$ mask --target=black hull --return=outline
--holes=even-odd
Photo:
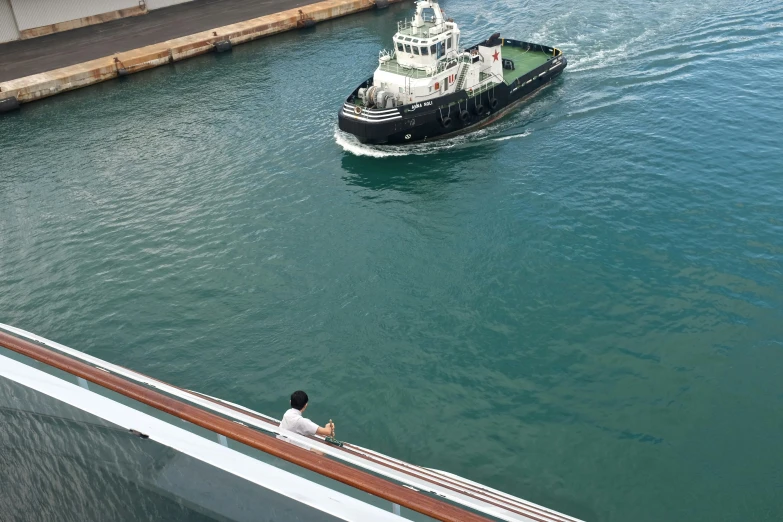
[[[525,99],[558,77],[566,67],[567,61],[564,56],[558,56],[539,67],[521,76],[510,84],[503,83],[474,96],[463,90],[434,100],[431,106],[422,107],[418,104],[402,106],[391,112],[396,118],[377,116],[378,120],[385,117],[385,121],[372,121],[363,114],[357,115],[347,109],[353,97],[349,98],[345,108],[337,115],[340,129],[357,137],[362,143],[375,144],[406,144],[447,138],[476,130],[493,122],[504,116],[520,105]],[[367,86],[371,80],[361,86]]]

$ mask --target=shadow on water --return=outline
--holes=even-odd
[[[391,157],[382,159],[345,155],[342,160],[342,167],[346,174],[343,178],[348,184],[364,188],[375,190],[393,189],[402,192],[419,193],[432,191],[435,187],[441,187],[459,181],[459,177],[455,171],[447,168],[441,169],[430,166],[426,168],[418,168],[416,158],[402,157]]]
[[[468,181],[472,176],[466,176],[464,169],[457,166],[472,162],[482,162],[491,156],[491,150],[496,148],[492,142],[485,142],[490,147],[464,147],[432,154],[422,154],[398,155],[382,157],[359,156],[349,153],[343,155],[341,165],[346,174],[342,177],[348,184],[372,190],[386,190],[391,189],[406,193],[419,194],[431,194],[442,190],[451,184]]]

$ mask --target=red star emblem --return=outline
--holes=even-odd
[[[499,52],[497,49],[493,55],[494,60],[492,61],[498,61],[499,57]]]

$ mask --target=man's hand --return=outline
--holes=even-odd
[[[333,423],[328,423],[323,427],[319,427],[316,432],[317,435],[326,436],[332,436],[334,425]]]

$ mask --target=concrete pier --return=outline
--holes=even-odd
[[[314,3],[303,1],[272,1],[224,0],[220,2],[211,2],[184,4],[152,14],[79,29],[80,34],[61,33],[40,38],[0,45],[0,111],[13,99],[25,103],[89,85],[214,51],[217,43],[229,41],[232,46],[296,28],[303,18],[318,22],[374,8],[377,0],[326,0]],[[219,26],[213,26],[240,16],[257,13],[259,9],[269,11],[259,16]],[[278,12],[273,12],[283,6],[294,7]],[[230,4],[237,4],[232,11]]]

